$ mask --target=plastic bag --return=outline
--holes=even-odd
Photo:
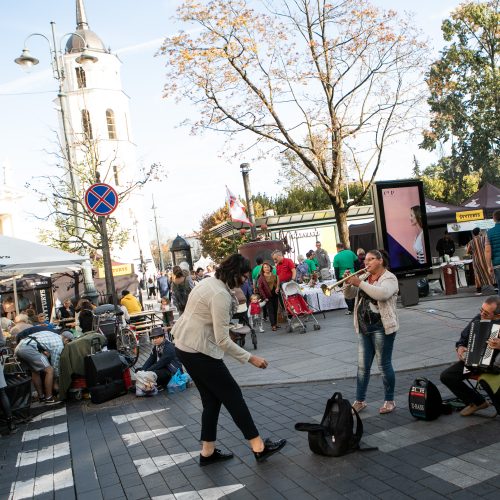
[[[158,394],[157,383],[157,376],[155,372],[149,371],[140,371],[136,373],[136,396],[153,396]]]
[[[174,375],[173,375],[168,383],[167,388],[168,393],[171,394],[181,392],[185,390],[188,386],[191,380],[190,376],[186,373],[182,373],[182,372],[179,368]]]

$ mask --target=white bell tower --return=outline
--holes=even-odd
[[[136,145],[132,142],[129,98],[123,90],[120,74],[121,60],[107,49],[99,37],[89,29],[83,0],[76,0],[76,31],[68,39],[63,60],[64,76],[63,89],[65,96],[68,139],[75,165],[83,164],[86,152],[91,144],[99,163],[100,181],[112,185],[119,193],[124,191],[135,181],[140,179],[136,161]],[[128,241],[122,249],[112,248],[112,258],[122,263],[134,263],[136,272],[141,270],[141,258],[148,263],[148,272],[154,272],[154,264],[150,250],[147,218],[144,214],[142,195],[137,188],[118,208],[113,214],[129,235]],[[97,58],[96,62],[83,65],[75,61],[84,52]]]

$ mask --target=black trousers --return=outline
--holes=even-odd
[[[190,353],[176,349],[177,356],[184,366],[199,390],[203,406],[201,436],[200,440],[211,442],[216,441],[218,417],[223,404],[247,440],[254,439],[260,435],[254,423],[239,386],[232,376],[222,360],[216,359],[201,353]]]
[[[269,319],[271,326],[277,326],[277,322],[278,302],[278,296],[273,290],[271,293],[271,297],[267,303],[266,306],[268,311]]]
[[[166,368],[160,368],[162,369],[153,370],[155,374],[156,372],[157,378],[157,383],[158,385],[167,386],[167,385],[170,380],[172,376],[171,372]]]
[[[345,299],[345,301],[348,307],[348,311],[353,312],[354,310],[355,303],[355,299]]]
[[[484,399],[478,392],[474,390],[463,381],[467,378],[467,375],[463,373],[464,367],[464,361],[458,361],[443,371],[440,376],[441,382],[466,405],[474,404],[478,406],[484,403]]]

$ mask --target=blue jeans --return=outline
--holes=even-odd
[[[395,373],[392,364],[392,352],[396,333],[386,335],[384,331],[376,331],[366,335],[362,334],[358,334],[358,360],[357,381],[356,400],[361,402],[365,400],[370,377],[370,370],[375,356],[376,358],[378,367],[382,375],[385,395],[385,401],[394,401]]]

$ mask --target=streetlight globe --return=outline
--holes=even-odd
[[[86,47],[81,55],[75,59],[75,62],[82,65],[82,66],[86,66],[90,63],[94,63],[98,61],[98,58],[89,53],[89,52]]]
[[[39,60],[32,56],[27,48],[23,48],[21,56],[15,59],[15,63],[20,65],[24,68],[28,68],[28,69],[35,65],[39,64]]]

